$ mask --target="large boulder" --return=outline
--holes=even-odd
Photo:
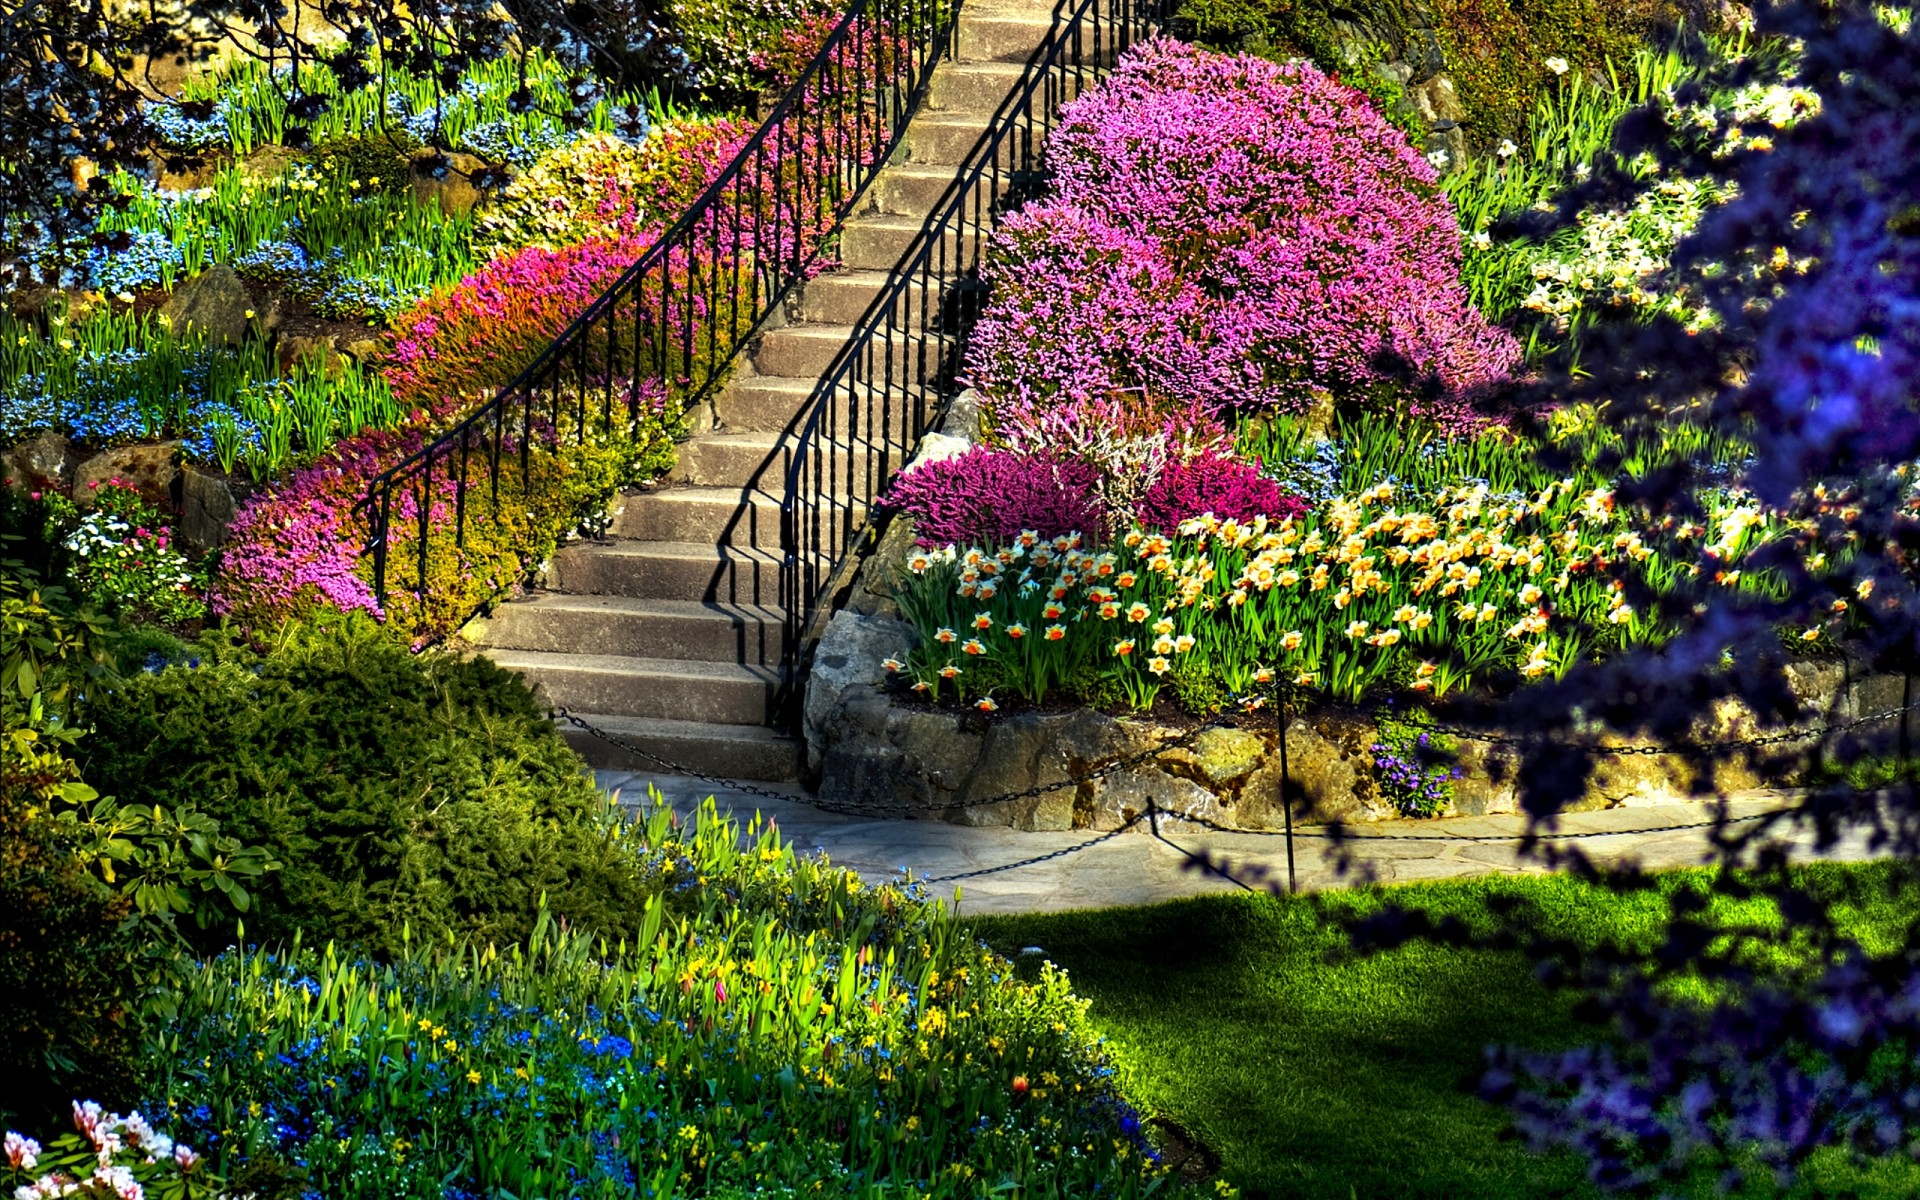
[[[192,553],[205,554],[217,548],[224,540],[227,529],[237,513],[237,502],[226,478],[189,466],[181,471],[178,480],[178,500],[181,514],[175,534],[182,547]]]
[[[238,346],[245,338],[255,314],[254,303],[243,280],[229,266],[215,264],[178,285],[161,310],[162,317],[175,333],[197,332],[210,340]]]
[[[411,183],[414,201],[419,206],[438,205],[446,216],[463,216],[470,212],[486,198],[487,192],[476,181],[485,177],[490,167],[476,156],[459,152],[437,152],[429,149],[417,152],[411,161]]]
[[[819,771],[823,752],[832,731],[853,719],[851,712],[880,698],[879,688],[887,675],[882,663],[891,658],[903,659],[917,640],[911,627],[892,617],[844,611],[834,615],[814,650],[809,668],[803,713],[803,732],[808,748],[809,770]]]
[[[85,460],[75,469],[72,496],[80,508],[91,508],[93,494],[99,487],[116,480],[136,489],[147,502],[163,509],[172,507],[175,482],[180,473],[179,459],[182,443],[177,440],[112,448]]]
[[[79,461],[67,439],[59,433],[48,431],[33,436],[0,453],[0,477],[7,486],[19,491],[66,491],[72,482],[74,469]]]

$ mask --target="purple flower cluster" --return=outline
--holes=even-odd
[[[1404,816],[1411,818],[1430,818],[1442,814],[1452,804],[1454,783],[1463,773],[1460,768],[1443,766],[1428,760],[1432,754],[1430,734],[1422,732],[1415,736],[1389,736],[1369,747],[1376,779],[1386,799]]]
[[[1310,505],[1260,473],[1255,465],[1223,454],[1203,454],[1191,458],[1170,461],[1142,495],[1135,509],[1135,519],[1144,528],[1157,531],[1173,531],[1186,521],[1208,512],[1221,519],[1245,521],[1261,515],[1276,518],[1305,516]]]
[[[1459,277],[1460,245],[1455,213],[1426,161],[1355,92],[1308,65],[1218,54],[1163,38],[1130,50],[1105,84],[1067,105],[1046,150],[1057,190],[1004,221],[990,268],[995,297],[973,336],[967,369],[1000,407],[1029,408],[1127,390],[1233,408],[1299,410],[1322,391],[1357,398],[1396,393],[1395,374],[1405,368],[1424,383],[1410,402],[1420,414],[1457,424],[1471,422],[1471,398],[1509,375],[1521,360],[1518,344],[1472,308]]]
[[[359,556],[366,537],[366,522],[356,508],[373,478],[393,463],[420,449],[428,439],[430,424],[422,411],[395,429],[371,431],[343,441],[314,463],[294,473],[285,485],[254,499],[236,516],[209,599],[214,612],[259,628],[327,606],[343,612],[363,611],[383,619]],[[418,509],[412,493],[396,495],[396,523],[417,520]]]
[[[1097,494],[1098,472],[1090,464],[1062,457],[1026,454],[977,446],[951,458],[925,463],[901,475],[880,499],[881,505],[907,513],[915,519],[919,544],[926,547],[977,544],[1008,545],[1025,530],[1046,538],[1101,528],[1105,516]]]

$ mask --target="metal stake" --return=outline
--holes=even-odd
[[[1287,715],[1285,686],[1276,668],[1276,714],[1281,772],[1279,786],[1284,816],[1289,888],[1290,894],[1298,891],[1295,862],[1293,824],[1289,788],[1289,770],[1287,744]]]

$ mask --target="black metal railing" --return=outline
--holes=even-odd
[[[757,324],[801,280],[901,134],[950,35],[958,6],[951,0],[855,0],[812,60],[705,192],[519,376],[441,435],[374,479],[363,502],[374,595],[391,620],[403,621],[428,641],[465,620],[523,574],[514,539],[524,536],[536,480],[563,446],[612,440],[623,423],[630,435],[647,416],[696,406],[721,383],[734,356]],[[453,596],[431,594],[448,570],[462,583]],[[473,530],[507,530],[469,551]]]
[[[789,452],[783,499],[781,601],[786,617],[784,693],[789,704],[798,694],[806,652],[849,577],[859,539],[872,533],[868,511],[959,390],[954,374],[987,291],[979,272],[998,216],[1037,194],[1047,185],[1040,152],[1063,104],[1103,77],[1121,51],[1155,27],[1160,9],[1155,0],[1061,0],[1049,40],[1030,61],[1020,82],[995,113],[956,178],[816,389]]]

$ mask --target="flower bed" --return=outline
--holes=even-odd
[[[291,1175],[304,1193],[346,1198],[562,1194],[587,1197],[809,1194],[816,1189],[960,1197],[1008,1187],[1065,1195],[1190,1194],[1158,1160],[1107,1053],[1060,972],[1045,966],[1033,980],[958,931],[916,887],[874,887],[795,851],[764,827],[742,832],[707,808],[694,826],[677,833],[663,809],[623,837],[652,880],[634,948],[607,949],[543,921],[529,942],[506,953],[420,948],[384,964],[336,950],[228,951],[187,980],[165,1037],[153,1038],[144,1111],[167,1114],[162,1131],[76,1103],[77,1136],[9,1137],[6,1168],[23,1188],[59,1169],[75,1180],[120,1170],[165,1194],[174,1179],[205,1190]]]

